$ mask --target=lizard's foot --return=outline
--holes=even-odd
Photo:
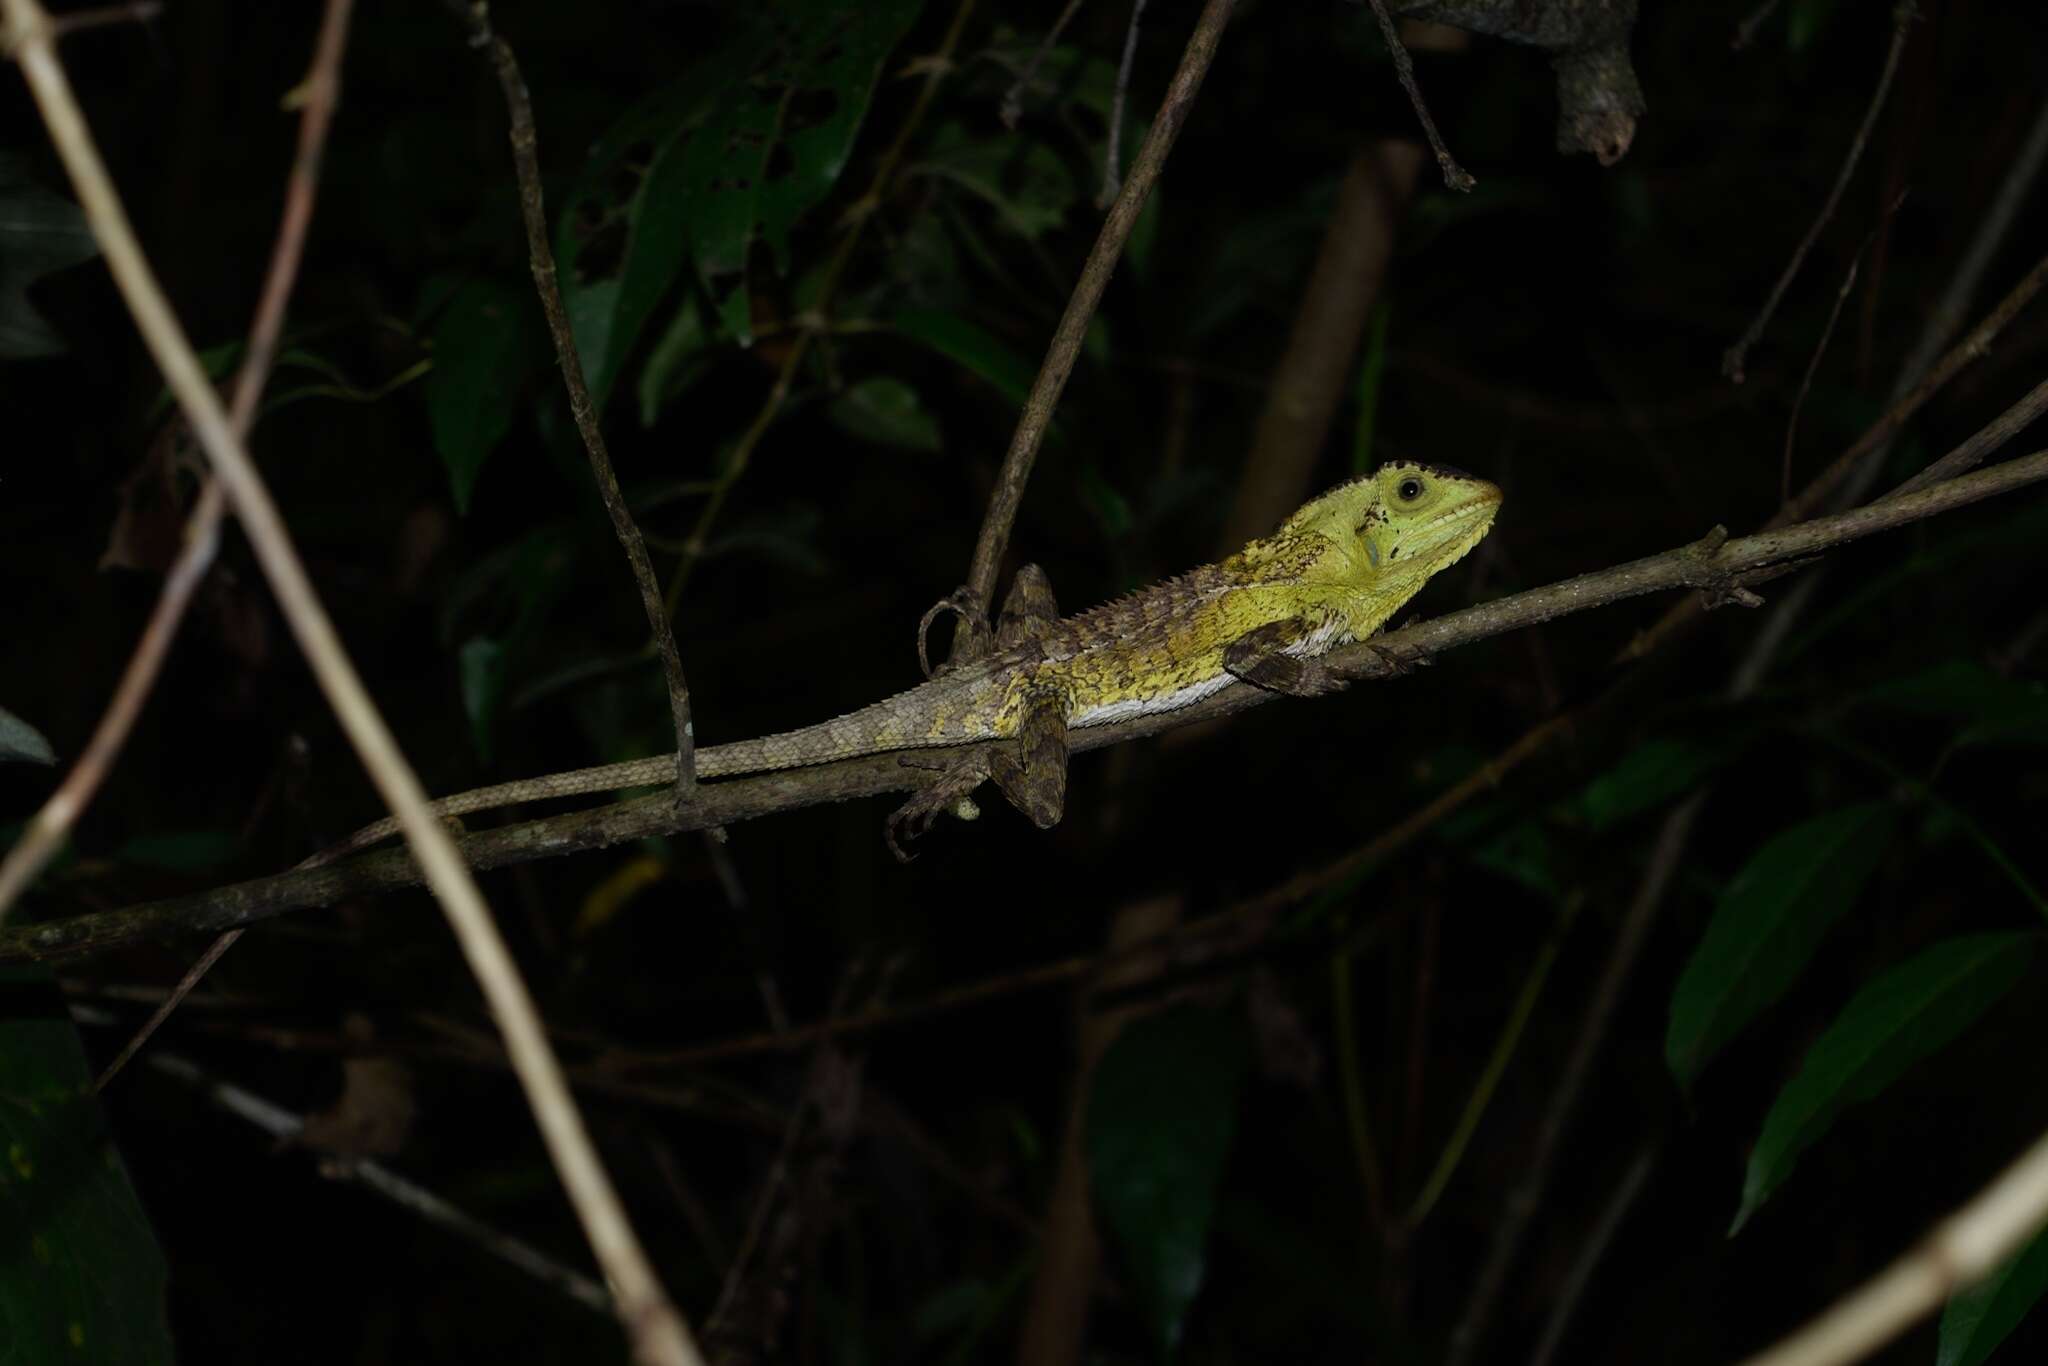
[[[1285,651],[1311,631],[1312,625],[1303,619],[1297,618],[1258,626],[1225,648],[1223,662],[1226,670],[1241,681],[1262,689],[1299,697],[1321,696],[1344,689],[1349,682],[1315,658],[1300,658]]]
[[[990,632],[970,590],[964,586],[932,605],[920,619],[917,634],[917,649],[921,669],[927,679],[943,675],[963,664],[979,658],[988,651]],[[944,613],[958,618],[955,641],[948,657],[935,671],[930,661],[927,639],[931,626]]]
[[[919,789],[889,817],[885,825],[885,839],[892,854],[901,862],[908,863],[913,856],[903,848],[903,840],[923,837],[942,814],[950,813],[965,821],[979,817],[979,810],[970,796],[990,775],[988,761],[983,755],[953,761],[939,769],[933,779]]]

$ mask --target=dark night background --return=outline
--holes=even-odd
[[[1726,1236],[1765,1112],[1860,986],[1948,937],[2042,928],[2048,517],[2030,490],[1835,553],[1799,632],[1751,699],[1720,699],[1763,614],[1719,610],[1531,761],[1364,873],[1293,903],[1249,937],[1083,999],[1074,975],[805,1047],[675,1063],[640,1058],[942,994],[1090,953],[1163,906],[1191,925],[1359,847],[1550,716],[1597,700],[1621,677],[1612,657],[1671,600],[1632,600],[1448,653],[1414,674],[1075,759],[1064,824],[1040,834],[989,792],[978,824],[943,823],[901,867],[882,844],[886,799],[827,806],[483,875],[640,1232],[692,1326],[705,1324],[772,1170],[785,1173],[717,1348],[722,1361],[1016,1361],[1033,1310],[1082,1040],[1128,1006],[1122,1114],[1139,1149],[1224,1117],[1220,1168],[1164,1202],[1204,1266],[1184,1315],[1158,1307],[1148,1237],[1105,1230],[1082,1349],[1026,1361],[1146,1362],[1168,1351],[1182,1362],[1442,1362],[1667,814],[1688,791],[1710,787],[1474,1361],[1527,1361],[1630,1164],[1655,1160],[1566,1325],[1555,1361],[1720,1363],[1762,1348],[1886,1264],[2048,1126],[2048,1001],[2036,963],[1940,1051],[1840,1117],[1735,1239]],[[1862,262],[1798,419],[1795,488],[1875,420],[1912,349],[2041,115],[2048,14],[2036,5],[1924,0],[1863,161],[1737,387],[1719,369],[1814,216],[1867,107],[1893,29],[1886,4],[1791,0],[1736,52],[1741,5],[1647,4],[1630,43],[1648,107],[1624,159],[1559,155],[1549,60],[1489,36],[1415,56],[1425,96],[1476,191],[1453,195],[1429,165],[1375,210],[1393,248],[1307,490],[1396,456],[1466,467],[1507,492],[1493,535],[1410,609],[1431,616],[1769,518],[1794,399],[1852,258]],[[659,752],[669,717],[637,597],[594,492],[531,291],[499,90],[442,5],[365,0],[356,14],[310,242],[254,451],[359,669],[433,792]],[[1106,91],[1130,6],[1090,0],[1005,129],[1002,98],[1058,6],[983,0],[852,254],[818,343],[722,508],[674,616],[703,744],[800,726],[912,685],[917,617],[961,580],[1018,405],[1000,377],[1034,370],[1097,228]],[[1228,509],[1267,478],[1253,435],[1353,156],[1417,129],[1368,7],[1250,0],[1241,5],[1066,392],[1011,540],[1073,610],[1219,555]],[[106,1116],[168,1265],[170,1330],[186,1363],[623,1360],[613,1324],[222,1112],[144,1058],[110,1087]],[[578,1270],[590,1260],[444,920],[418,890],[265,921],[151,1044],[301,1113],[335,1105],[346,1057],[384,1059],[382,1107],[413,1112],[388,1166]],[[231,532],[126,754],[15,921],[101,910],[276,873],[381,813],[239,537]],[[96,262],[49,274],[28,295],[64,350],[0,363],[0,703],[74,756],[99,715],[162,581],[157,568],[102,568],[129,478],[165,448],[159,380]],[[235,342],[254,308],[298,125],[279,103],[305,71],[321,6],[260,0],[168,0],[159,18],[71,35],[62,51],[137,227],[196,347]],[[842,178],[791,229],[787,262],[753,247],[751,348],[716,334],[707,288],[683,271],[620,371],[605,431],[665,581],[729,450],[761,407],[853,204],[916,101],[905,66],[940,46],[955,6],[928,0],[889,53]],[[1792,984],[1685,1091],[1664,1063],[1673,987],[1738,873],[1778,835],[1865,802],[1889,830]],[[525,65],[556,222],[594,174],[587,150],[634,106],[746,30],[756,7],[658,0],[502,3],[494,19]],[[1949,450],[2044,377],[2048,306],[2036,300],[1905,428],[1878,490]],[[96,1069],[205,946],[190,936],[55,965]],[[1460,1165],[1414,1231],[1392,1229],[1427,1180],[1552,934],[1557,957]],[[1201,7],[1153,0],[1139,30],[1122,146],[1134,151]],[[2031,186],[1964,313],[1974,323],[2040,258],[2048,187]],[[0,146],[38,186],[71,195],[24,86],[0,80]],[[0,764],[0,831],[30,817],[62,769]],[[679,307],[706,321],[646,403],[639,383]],[[977,363],[888,324],[911,312],[973,324]],[[1651,794],[1611,819],[1588,813],[1631,758]],[[1367,1197],[1351,1105],[1362,1107],[1391,1217]],[[1878,1359],[1932,1361],[1931,1321]],[[2048,1352],[2041,1313],[1996,1358]],[[480,461],[465,510],[450,481],[453,450]],[[760,7],[801,26],[835,6],[791,0]],[[807,1100],[836,1084],[852,1110],[821,1121]]]

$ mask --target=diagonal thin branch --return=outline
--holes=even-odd
[[[643,539],[620,490],[567,315],[549,239],[531,99],[511,46],[493,30],[487,0],[450,0],[470,30],[470,43],[488,56],[501,88],[508,111],[509,133],[532,275],[554,344],[574,420],[585,447],[596,484],[640,593],[654,642],[663,663],[677,745],[676,802],[686,803],[696,784],[690,698],[668,612]]]
[[[1127,240],[1188,115],[1217,50],[1237,0],[1207,0],[1145,140],[1089,254],[1027,398],[986,511],[965,585],[948,602],[966,617],[970,638],[985,630],[1000,567],[1032,467],[1061,394],[1075,364],[1089,324]]]
[[[1459,646],[1645,594],[1688,588],[1727,594],[1839,545],[2048,481],[2048,451],[2041,451],[1900,497],[1777,530],[1725,541],[1717,532],[1696,543],[1411,625],[1324,656],[1325,665],[1353,681],[1390,677]],[[705,784],[679,815],[666,797],[642,798],[462,836],[459,847],[472,867],[486,869],[605,846],[648,836],[720,826],[801,807],[916,788],[924,770],[903,764],[898,753],[881,754]],[[370,892],[419,885],[421,874],[404,850],[392,850],[164,901],[0,931],[0,963],[74,958],[143,939],[221,929]],[[1272,700],[1273,693],[1234,683],[1194,706],[1074,732],[1073,750],[1092,750],[1239,713]],[[1377,843],[1297,882],[1311,889],[1349,872]],[[1293,882],[1273,895],[1286,898]]]
[[[184,543],[168,570],[156,603],[107,708],[72,770],[28,824],[0,866],[0,921],[56,850],[110,773],[155,684],[193,594],[216,555],[224,500],[217,481],[208,479],[202,488],[186,526]],[[278,233],[244,353],[235,377],[229,422],[238,439],[247,439],[277,347],[316,197],[321,155],[336,104],[352,0],[328,0],[309,74],[301,86],[299,137]]]
[[[1835,210],[1861,158],[1890,89],[1917,14],[1913,0],[1896,0],[1893,10],[1893,34],[1876,88],[1835,180],[1818,213],[1749,327],[1723,355],[1722,373],[1738,385],[1744,381],[1746,356],[1749,348],[1761,338],[1782,299]]]
[[[577,1111],[529,994],[469,870],[445,830],[427,809],[427,795],[360,680],[295,550],[289,532],[172,309],[137,239],[54,49],[49,19],[38,0],[0,0],[6,41],[20,67],[108,265],[139,332],[212,465],[331,708],[417,854],[503,1033],[547,1146],[599,1261],[614,1284],[620,1316],[642,1362],[697,1366],[701,1359],[644,1255]]]

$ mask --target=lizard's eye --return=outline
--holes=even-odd
[[[1411,502],[1420,497],[1423,490],[1422,480],[1411,476],[1402,480],[1397,487],[1397,497],[1406,502]]]

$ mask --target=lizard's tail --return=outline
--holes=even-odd
[[[914,690],[803,729],[697,750],[695,768],[699,777],[716,778],[801,767],[879,751],[949,746],[994,736],[993,721],[968,696],[935,698]],[[429,811],[445,818],[521,803],[673,783],[676,757],[672,753],[488,786],[430,802]],[[394,816],[373,823],[299,865],[300,869],[323,865],[394,836],[400,828]]]

